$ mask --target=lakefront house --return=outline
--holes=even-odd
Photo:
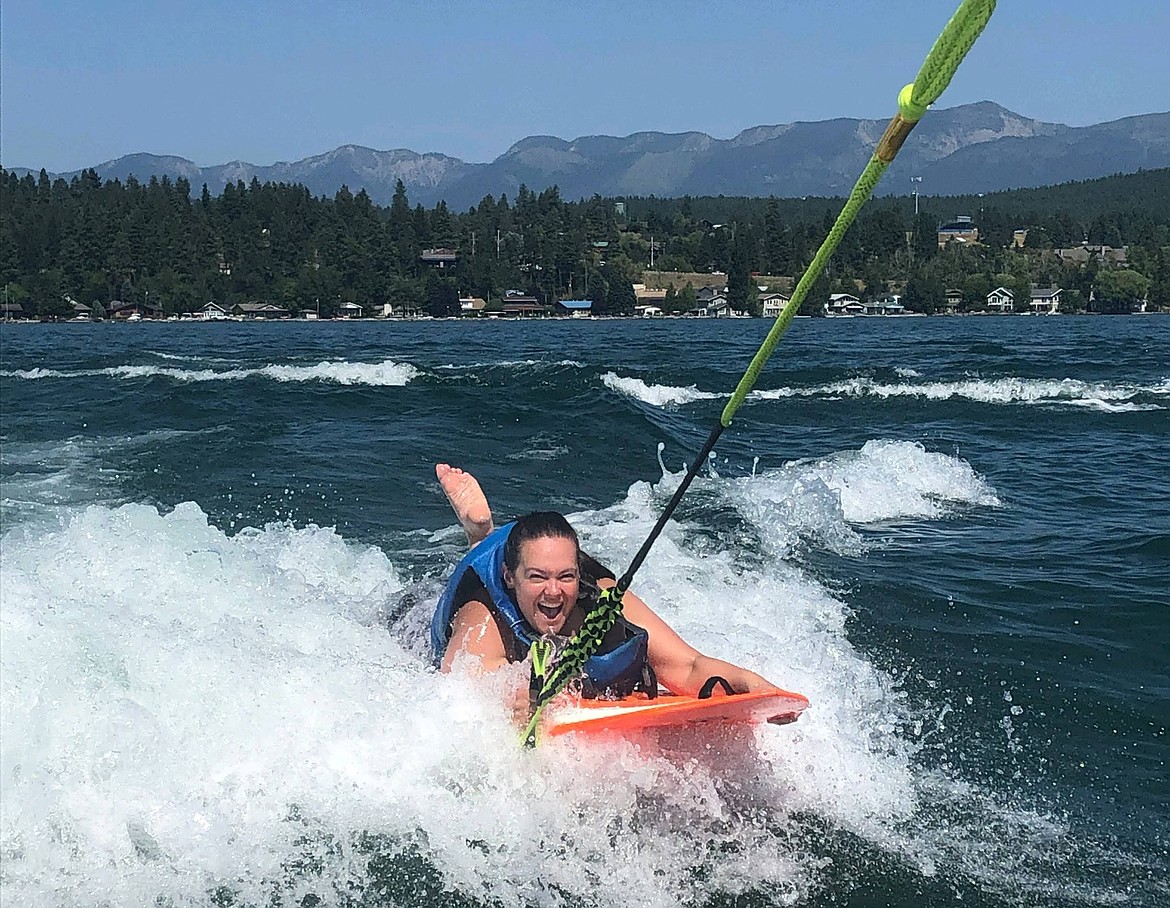
[[[786,304],[790,301],[791,297],[785,294],[776,292],[762,294],[759,298],[763,317],[774,319],[778,317]]]
[[[831,317],[857,316],[865,314],[866,308],[859,298],[852,294],[844,293],[833,293],[829,298],[824,307],[826,316]]]
[[[1032,288],[1030,292],[1030,311],[1035,314],[1058,314],[1060,309],[1061,295],[1063,291],[1061,288]]]
[[[1014,311],[1014,295],[1012,291],[1002,287],[998,287],[989,293],[986,298],[987,308],[990,311],[1004,313],[1009,313]]]
[[[870,316],[889,316],[905,314],[905,307],[901,304],[901,295],[889,293],[876,297],[864,304],[864,314]]]

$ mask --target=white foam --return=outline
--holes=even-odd
[[[413,365],[386,360],[380,363],[322,362],[314,366],[269,365],[260,370],[260,374],[284,382],[318,381],[333,382],[344,385],[395,386],[404,386],[421,373]]]
[[[567,359],[553,361],[544,359],[525,359],[523,360],[480,361],[462,364],[446,364],[435,367],[440,370],[459,371],[482,368],[493,368],[493,367],[524,370],[533,367],[554,367],[583,368],[584,364],[578,361]]]
[[[992,379],[972,378],[955,381],[882,382],[863,375],[844,380],[808,387],[785,386],[769,389],[755,389],[748,395],[748,400],[773,400],[799,397],[835,400],[853,398],[918,398],[937,401],[963,399],[989,404],[1017,404],[1055,406],[1085,406],[1105,412],[1128,412],[1166,409],[1162,404],[1134,401],[1138,397],[1170,398],[1170,379],[1149,385],[1127,383],[1087,382],[1075,379],[1036,379],[1009,377]],[[618,376],[614,371],[602,375],[602,382],[610,389],[654,406],[673,407],[701,400],[729,397],[730,393],[717,393],[700,390],[694,385],[684,387],[649,385],[639,378]],[[909,379],[921,378],[914,369],[897,368],[897,375]]]
[[[333,362],[327,361],[308,366],[272,364],[256,368],[216,369],[187,369],[149,365],[128,365],[97,369],[67,371],[39,369],[0,372],[0,375],[31,380],[55,378],[74,378],[100,376],[131,380],[159,376],[182,382],[236,381],[257,377],[263,377],[282,382],[303,382],[316,381],[350,385],[364,385],[378,387],[405,385],[422,373],[413,365],[386,360],[378,363]]]
[[[161,351],[150,350],[146,352],[161,359],[180,362],[197,362],[204,361],[207,357],[193,355],[181,354],[174,354]]]
[[[311,892],[325,905],[347,904],[368,882],[368,841],[383,854],[417,851],[448,886],[479,900],[509,904],[675,905],[759,890],[787,902],[809,895],[824,871],[823,858],[790,844],[810,813],[898,855],[948,856],[914,820],[930,798],[946,796],[914,766],[915,743],[899,735],[916,711],[896,682],[853,647],[844,631],[849,607],[791,558],[763,557],[746,567],[739,551],[747,536],[727,546],[701,544],[705,527],[669,522],[635,587],[682,635],[708,653],[746,664],[813,701],[798,723],[705,747],[557,739],[523,753],[503,705],[526,680],[523,665],[484,680],[436,673],[399,634],[423,629],[439,582],[412,580],[395,555],[348,542],[329,529],[275,524],[227,536],[190,502],[167,514],[135,503],[70,511],[55,526],[23,525],[4,534],[0,584],[0,797],[4,900],[23,905],[205,904],[220,885],[243,904],[296,903]],[[919,512],[914,497],[979,505],[995,498],[962,461],[899,442],[875,442],[858,451],[764,471],[754,479],[701,478],[698,491],[739,512],[766,555],[779,537],[847,541],[851,523]],[[589,551],[621,567],[646,536],[677,476],[655,484],[638,483],[614,506],[572,516]],[[961,832],[987,852],[971,859],[1001,891],[1012,880],[994,875],[998,855],[1018,845],[988,841],[975,823]],[[853,473],[893,471],[899,465],[912,474],[884,497],[878,480],[864,487]],[[387,613],[408,589],[420,600],[407,619],[387,633]],[[780,497],[801,482],[811,489],[800,506],[784,512]],[[773,538],[769,526],[777,519],[793,522]]]
[[[631,377],[622,377],[613,372],[607,372],[601,376],[602,382],[611,390],[658,407],[670,407],[688,403],[698,400],[714,399],[722,396],[714,393],[699,391],[695,386],[681,387],[658,385],[650,385],[640,379]]]
[[[991,404],[1076,405],[1086,402],[1103,404],[1116,401],[1129,401],[1141,395],[1160,397],[1170,396],[1170,388],[1166,382],[1146,386],[1123,383],[1089,382],[1073,379],[1032,379],[1013,377],[990,379],[973,378],[956,381],[905,383],[881,382],[868,377],[858,377],[809,388],[783,388],[762,390],[753,395],[763,399],[793,397],[865,398],[870,397],[886,399],[904,397],[940,400],[959,398]],[[1145,409],[1164,409],[1156,404],[1138,405]]]
[[[797,474],[805,485],[819,481],[838,496],[844,518],[851,523],[865,524],[912,518],[936,519],[953,512],[954,508],[972,506],[995,507],[1001,504],[993,489],[962,459],[936,452],[929,452],[919,443],[889,440],[870,440],[857,452],[842,452],[824,459],[798,462],[784,472]]]
[[[0,377],[12,377],[30,380],[35,380],[47,378],[60,378],[71,377],[75,375],[96,374],[92,372],[68,372],[37,367],[32,369],[22,370],[0,370]]]
[[[786,565],[744,578],[729,555],[699,557],[667,539],[639,585],[680,629],[713,653],[743,660],[817,699],[816,709],[798,730],[768,728],[760,738],[761,757],[729,787],[701,756],[658,758],[626,742],[593,747],[565,740],[525,755],[491,685],[436,674],[381,626],[384,609],[407,585],[382,552],[346,543],[331,530],[273,525],[227,537],[192,503],[165,514],[141,505],[89,506],[51,529],[22,527],[5,535],[2,593],[3,727],[0,739],[5,894],[20,905],[199,902],[220,882],[249,903],[263,903],[310,838],[329,836],[344,843],[365,832],[393,842],[425,840],[427,853],[450,884],[509,903],[544,900],[541,892],[589,893],[599,904],[673,905],[690,894],[695,856],[734,842],[737,857],[712,868],[711,892],[757,887],[795,891],[809,886],[816,867],[778,852],[774,837],[753,818],[766,807],[779,823],[793,806],[827,811],[839,818],[902,814],[912,806],[907,758],[873,751],[872,715],[899,707],[890,683],[854,652],[843,635],[844,607]],[[621,506],[579,519],[590,545],[607,557],[647,529],[651,514],[640,509],[649,489],[635,489]],[[365,860],[350,846],[317,856],[327,863],[325,904],[336,904],[348,884],[363,885]],[[712,601],[736,605],[713,630]]]
[[[403,585],[380,552],[349,546],[329,530],[274,527],[227,538],[192,504],[163,516],[152,508],[129,504],[115,509],[91,506],[52,532],[14,531],[4,538],[2,763],[4,894],[16,904],[153,904],[157,895],[169,895],[178,903],[205,900],[208,874],[229,881],[241,873],[256,887],[288,857],[288,810],[297,803],[313,814],[330,813],[321,802],[357,796],[348,778],[366,773],[363,747],[377,748],[387,734],[386,718],[409,708],[415,677],[426,672],[415,660],[402,658],[376,621],[385,600]]]
[[[1107,399],[1089,398],[1065,401],[1068,405],[1106,413],[1121,413],[1155,411],[1167,409],[1156,404],[1146,404],[1131,402],[1125,402],[1117,403]]]

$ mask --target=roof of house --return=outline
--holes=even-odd
[[[584,310],[591,309],[593,304],[591,300],[559,300],[559,305],[567,309],[576,310]]]
[[[668,291],[664,289],[649,289],[641,285],[634,285],[635,289],[635,297],[639,300],[649,300],[664,301]]]

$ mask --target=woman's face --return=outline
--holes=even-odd
[[[524,542],[520,547],[518,565],[514,573],[504,566],[504,583],[510,588],[522,614],[538,635],[559,634],[576,604],[580,579],[577,547],[571,539],[560,537],[542,537]]]

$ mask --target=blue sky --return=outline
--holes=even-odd
[[[301,158],[347,144],[441,152],[472,161],[490,161],[526,135],[625,135],[639,130],[700,131],[725,139],[750,126],[842,117],[886,118],[957,2],[781,0],[714,3],[603,0],[496,2],[458,0],[264,3],[4,0],[0,15],[0,159],[6,165],[68,171],[138,151],[179,155],[206,166],[239,159],[260,165]],[[1077,125],[1170,109],[1170,3],[1129,0],[1107,2],[1004,0],[939,106],[990,99],[1028,117]]]

